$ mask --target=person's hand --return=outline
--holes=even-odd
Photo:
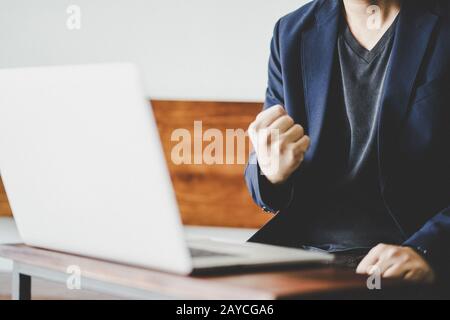
[[[304,130],[301,125],[295,123],[282,106],[276,105],[261,112],[249,126],[249,135],[255,150],[261,171],[272,184],[283,184],[299,166],[303,161],[305,152],[308,150],[310,143],[309,137],[304,134]]]
[[[392,278],[403,279],[408,281],[428,283],[434,282],[435,276],[433,271],[429,264],[416,252],[412,248],[382,244],[380,244],[373,248],[361,262],[357,268],[356,272],[360,274],[369,274],[378,273],[384,278]]]

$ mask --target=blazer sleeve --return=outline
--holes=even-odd
[[[450,242],[450,207],[449,207],[438,214],[430,220],[416,233],[404,243],[404,245],[418,249],[419,252],[423,254],[435,271],[438,277],[446,279],[446,281],[450,281],[450,248],[449,250]]]
[[[446,169],[440,173],[444,182],[437,185],[441,193],[447,197],[442,201],[443,205],[448,207],[435,215],[431,219],[427,221],[423,227],[409,238],[404,245],[418,249],[424,256],[434,269],[438,278],[440,278],[450,287],[450,205],[450,171],[447,166],[450,160],[450,155],[445,149],[441,151],[439,156],[443,158],[442,162]],[[449,147],[450,135],[449,130],[445,130],[443,134],[447,134],[443,138],[443,145]],[[442,78],[442,82],[446,88],[450,89],[450,78],[448,72],[446,76]],[[449,110],[450,106],[448,102],[445,107]],[[447,94],[446,101],[449,101],[450,96]],[[446,113],[450,116],[450,112]]]
[[[291,201],[293,196],[293,188],[290,181],[281,186],[275,186],[268,181],[261,173],[257,160],[256,154],[253,152],[251,155],[245,171],[245,177],[248,189],[253,199],[258,206],[262,207],[265,211],[275,213],[287,207]],[[283,84],[282,69],[280,59],[279,36],[279,28],[280,20],[276,24],[271,44],[271,53],[269,61],[268,76],[268,84],[264,106],[264,110],[275,105],[284,105]]]
[[[281,63],[280,54],[279,33],[279,29],[280,21],[278,21],[275,26],[270,48],[270,56],[268,70],[268,83],[264,105],[264,109],[269,108],[275,105],[280,105],[284,106],[284,96],[283,79]]]

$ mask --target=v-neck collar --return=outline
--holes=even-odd
[[[342,33],[342,37],[349,47],[362,59],[367,63],[371,63],[383,50],[393,37],[395,32],[398,16],[397,17],[388,29],[374,47],[370,50],[367,49],[360,44],[351,31],[347,23],[344,21],[344,29]]]

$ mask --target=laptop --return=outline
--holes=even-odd
[[[178,207],[151,107],[144,96],[138,71],[134,65],[126,63],[113,64],[42,67],[0,70],[0,171],[19,232],[25,244],[32,246],[185,275],[217,270],[327,262],[333,259],[333,255],[253,243],[223,242],[205,238],[186,239]]]

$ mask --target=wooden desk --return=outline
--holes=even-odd
[[[70,275],[66,272],[69,266],[78,266],[81,271],[81,285],[82,289],[92,290],[116,296],[138,299],[173,298],[190,299],[222,299],[226,300],[235,299],[289,299],[335,297],[343,298],[348,297],[370,297],[377,293],[367,289],[365,277],[355,275],[353,270],[328,267],[266,272],[258,272],[217,276],[200,276],[186,277],[83,257],[19,245],[1,245],[0,250],[0,256],[14,261],[13,282],[13,299],[31,299],[31,277],[36,277],[58,282],[65,283]],[[396,287],[393,283],[383,282],[383,289]]]

